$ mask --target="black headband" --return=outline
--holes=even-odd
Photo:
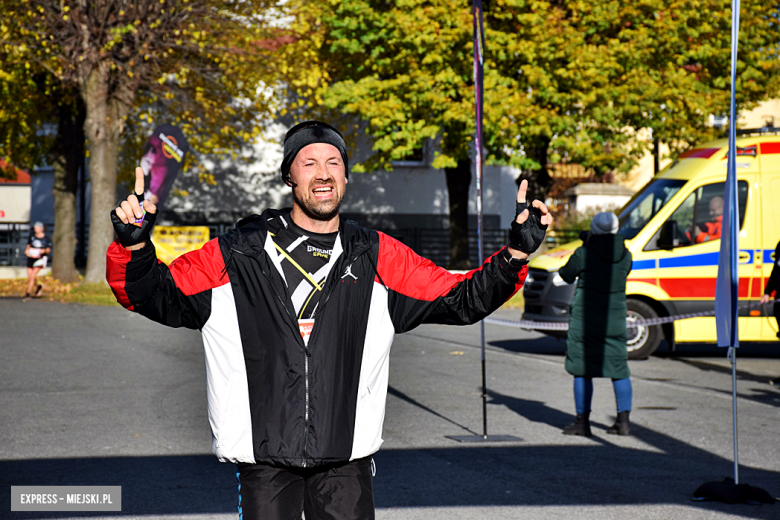
[[[322,143],[329,144],[337,148],[341,155],[345,169],[345,176],[348,177],[349,168],[348,163],[348,158],[345,141],[341,133],[333,127],[325,123],[317,121],[306,121],[295,126],[288,131],[285,137],[284,144],[284,155],[281,167],[282,180],[287,184],[291,183],[289,173],[290,167],[298,153],[307,145],[315,143]]]

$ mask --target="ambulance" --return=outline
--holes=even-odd
[[[631,198],[619,213],[619,230],[633,256],[633,264],[627,283],[628,321],[709,311],[713,310],[720,243],[719,233],[727,166],[728,140],[724,139],[699,146],[682,154]],[[739,210],[739,305],[759,301],[775,261],[774,251],[780,237],[780,128],[739,131],[736,158]],[[576,284],[566,284],[557,272],[582,242],[577,240],[546,252],[531,260],[523,294],[525,299],[524,320],[563,322],[569,320],[570,307]],[[629,359],[645,359],[655,351],[664,338],[672,351],[677,343],[716,342],[715,318],[710,316],[676,320],[666,325],[629,327],[628,341]],[[739,341],[778,341],[778,328],[770,305],[739,311]],[[551,335],[566,335],[550,331]]]

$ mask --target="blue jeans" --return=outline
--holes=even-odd
[[[593,387],[592,378],[580,377],[574,377],[574,391],[576,414],[581,415],[591,411],[591,405],[593,393]],[[618,413],[631,410],[632,396],[632,388],[630,378],[623,378],[625,379],[612,380],[615,394]]]

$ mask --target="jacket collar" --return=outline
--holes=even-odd
[[[236,247],[243,252],[258,252],[264,250],[268,233],[268,221],[277,218],[290,219],[290,208],[282,209],[267,209],[259,215],[254,214],[240,220],[235,227],[237,242]],[[366,229],[362,228],[352,220],[341,218],[338,231],[341,244],[345,257],[351,257],[361,252],[370,245]]]

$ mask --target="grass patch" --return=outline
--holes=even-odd
[[[110,288],[105,284],[86,284],[79,282],[64,284],[50,276],[38,277],[38,283],[43,285],[43,293],[40,299],[50,301],[58,301],[66,303],[79,303],[91,305],[112,306],[119,306]],[[0,279],[0,297],[24,296],[26,291],[26,279]]]
[[[119,306],[113,293],[109,287],[105,284],[86,284],[82,283],[72,288],[61,301],[72,303],[79,303],[92,305],[111,306]]]

